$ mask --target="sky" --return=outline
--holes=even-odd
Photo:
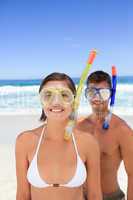
[[[41,78],[50,73],[55,72],[63,72],[73,77],[77,77],[80,76],[85,66],[90,50],[97,49],[98,54],[91,70],[91,71],[100,70],[111,72],[111,66],[115,64],[119,75],[133,75],[133,24],[133,13],[132,15],[133,4],[132,0],[50,0],[0,0],[0,79],[32,79]]]

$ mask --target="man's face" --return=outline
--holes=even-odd
[[[108,105],[111,93],[111,91],[109,87],[109,84],[105,81],[103,81],[99,83],[89,83],[87,90],[88,92],[88,98],[92,108],[93,112],[101,114],[104,112],[106,112],[108,109]],[[86,95],[87,97],[87,92]]]

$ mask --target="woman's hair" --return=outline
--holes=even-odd
[[[99,82],[106,81],[107,82],[110,88],[112,88],[111,78],[109,74],[103,71],[96,71],[92,73],[88,76],[87,81],[87,88],[89,85],[89,83],[101,83]]]
[[[39,94],[43,88],[45,84],[51,81],[64,81],[66,82],[68,87],[72,92],[74,95],[75,97],[76,93],[76,88],[74,83],[72,79],[67,75],[63,73],[53,72],[55,73],[52,73],[45,77],[42,81],[39,89]],[[47,117],[46,116],[43,109],[42,108],[42,113],[40,119],[40,121],[45,121]]]

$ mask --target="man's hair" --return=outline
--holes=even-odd
[[[110,88],[112,88],[111,78],[109,74],[103,71],[96,71],[92,73],[88,76],[87,81],[87,85],[88,87],[90,83],[101,83],[99,82],[106,81],[107,82]]]

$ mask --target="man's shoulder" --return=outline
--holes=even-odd
[[[83,130],[75,129],[75,135],[78,141],[82,142],[83,145],[84,143],[84,148],[86,145],[87,149],[89,146],[89,148],[97,145],[98,143],[95,137],[89,132],[87,132]]]
[[[126,121],[126,120],[117,115],[113,114],[113,122],[116,126],[116,123],[119,127],[119,129],[122,125],[122,127],[125,126],[129,126]]]
[[[89,124],[89,118],[87,117],[83,117],[79,118],[76,124],[76,128],[81,131],[86,132],[88,132]]]
[[[126,120],[116,115],[113,115],[113,123],[115,127],[118,131],[119,132],[123,133],[123,132],[127,133],[125,132],[129,133],[127,132],[132,132],[132,129],[131,128],[126,121]]]
[[[87,117],[80,117],[77,121],[77,125],[83,126],[87,124],[91,124],[92,123],[91,118],[90,116],[85,116]]]
[[[78,123],[82,122],[88,118],[86,116],[82,116],[78,118]]]

